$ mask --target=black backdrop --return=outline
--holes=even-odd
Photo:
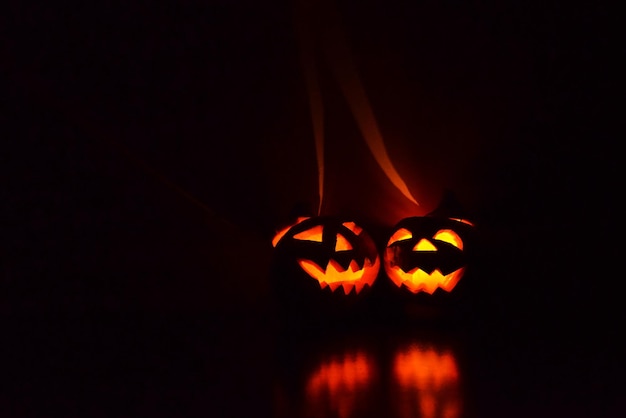
[[[272,309],[266,274],[271,256],[271,234],[298,202],[317,204],[317,175],[310,115],[294,31],[292,2],[191,2],[172,4],[162,2],[53,4],[32,2],[10,4],[3,14],[3,95],[1,279],[0,307],[8,327],[20,335],[10,354],[20,356],[22,345],[52,344],[44,322],[59,318],[88,327],[80,318],[145,318],[241,318],[249,318]],[[505,330],[507,335],[531,345],[528,353],[552,341],[555,354],[574,350],[565,359],[592,355],[580,381],[566,388],[580,395],[588,390],[610,412],[613,404],[614,338],[624,315],[618,297],[619,272],[611,271],[618,247],[614,242],[619,193],[611,101],[615,71],[611,59],[618,53],[614,14],[604,8],[552,2],[469,4],[340,1],[336,3],[362,80],[393,159],[426,211],[433,208],[445,187],[454,190],[481,227],[485,245],[477,267],[478,315],[486,333]],[[351,215],[386,227],[411,211],[394,209],[406,204],[376,170],[348,110],[322,61],[320,66],[327,109],[327,212]],[[52,361],[36,363],[43,367],[66,357],[61,342]],[[214,332],[227,340],[243,338],[233,329]],[[540,354],[524,354],[536,365],[553,362]],[[65,339],[78,328],[60,326]],[[561,372],[575,364],[567,360],[555,369]],[[18,390],[5,397],[12,406]]]

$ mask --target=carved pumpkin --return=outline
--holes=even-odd
[[[292,261],[304,272],[322,289],[329,288],[331,292],[341,288],[347,296],[353,291],[357,294],[361,292],[365,286],[371,286],[377,277],[380,266],[380,261],[376,247],[372,239],[362,228],[352,221],[345,221],[330,217],[317,217],[313,218],[300,218],[298,223],[294,226],[285,228],[274,237],[273,243],[279,258],[286,262]]]
[[[414,293],[425,292],[431,295],[439,288],[447,292],[452,291],[464,274],[467,262],[464,238],[472,227],[461,220],[432,217],[414,217],[404,219],[395,226],[386,246],[384,257],[385,270],[387,275],[396,286],[405,288]]]
[[[274,238],[273,282],[279,305],[288,309],[287,315],[297,320],[298,313],[315,318],[330,317],[337,319],[358,318],[360,314],[358,307],[363,306],[360,301],[364,293],[368,293],[379,273],[381,261],[375,243],[365,230],[353,221],[327,216],[299,218],[297,223],[280,231]]]
[[[384,266],[387,276],[397,287],[409,290],[413,295],[422,292],[432,295],[438,288],[448,293],[453,290],[464,275],[468,261],[468,246],[473,247],[473,224],[465,218],[463,210],[452,192],[447,191],[436,209],[424,217],[412,217],[401,220],[393,229],[384,252]]]

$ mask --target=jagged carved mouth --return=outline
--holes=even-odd
[[[346,296],[355,288],[357,295],[366,285],[371,286],[377,277],[380,265],[379,257],[377,255],[373,263],[367,256],[361,268],[354,259],[345,270],[337,261],[331,259],[327,264],[325,268],[320,267],[318,264],[310,260],[302,259],[297,260],[299,265],[305,272],[318,281],[322,289],[328,286],[333,291],[340,287],[342,287]]]
[[[463,275],[465,268],[462,267],[448,274],[444,274],[438,269],[433,270],[430,274],[421,269],[416,267],[406,272],[398,266],[387,266],[388,275],[391,279],[398,287],[405,286],[414,293],[422,291],[432,295],[438,287],[450,293]]]

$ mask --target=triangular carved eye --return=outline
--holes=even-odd
[[[453,231],[448,229],[444,229],[437,232],[433,237],[433,239],[446,242],[456,247],[461,250],[463,250],[463,242],[461,238]]]
[[[351,250],[354,248],[352,246],[344,236],[340,234],[337,234],[336,238],[336,243],[335,250],[336,252],[341,251],[346,251]]]
[[[400,241],[407,240],[412,238],[412,233],[408,230],[404,228],[402,228],[394,232],[394,233],[390,238],[387,245],[388,246],[398,241]]]
[[[302,240],[318,242],[322,242],[323,236],[323,225],[317,225],[304,231],[294,235],[293,238],[297,240]]]
[[[296,222],[295,223],[285,227],[278,231],[275,235],[272,240],[272,247],[276,247],[278,243],[287,233],[292,227],[306,220],[310,218],[306,217],[298,217]]]
[[[437,249],[431,242],[426,239],[423,238],[413,247],[413,251],[437,251]]]

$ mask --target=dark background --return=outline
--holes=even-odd
[[[308,100],[299,60],[292,1],[191,2],[77,3],[13,2],[2,12],[2,101],[0,307],[3,319],[4,381],[0,404],[4,416],[42,416],[40,412],[67,409],[83,416],[224,416],[271,415],[272,352],[276,344],[268,279],[272,234],[298,202],[317,205],[317,173]],[[394,162],[423,207],[411,208],[389,185],[374,164],[320,55],[327,122],[327,213],[353,216],[383,231],[402,217],[433,210],[444,189],[452,189],[475,219],[482,237],[480,255],[467,279],[474,282],[473,314],[463,331],[477,416],[534,415],[618,416],[622,414],[618,340],[624,317],[619,295],[618,212],[621,208],[613,118],[617,108],[615,59],[624,48],[617,44],[616,14],[602,5],[578,5],[567,2],[467,2],[462,5],[444,2],[336,2],[364,86]]]

